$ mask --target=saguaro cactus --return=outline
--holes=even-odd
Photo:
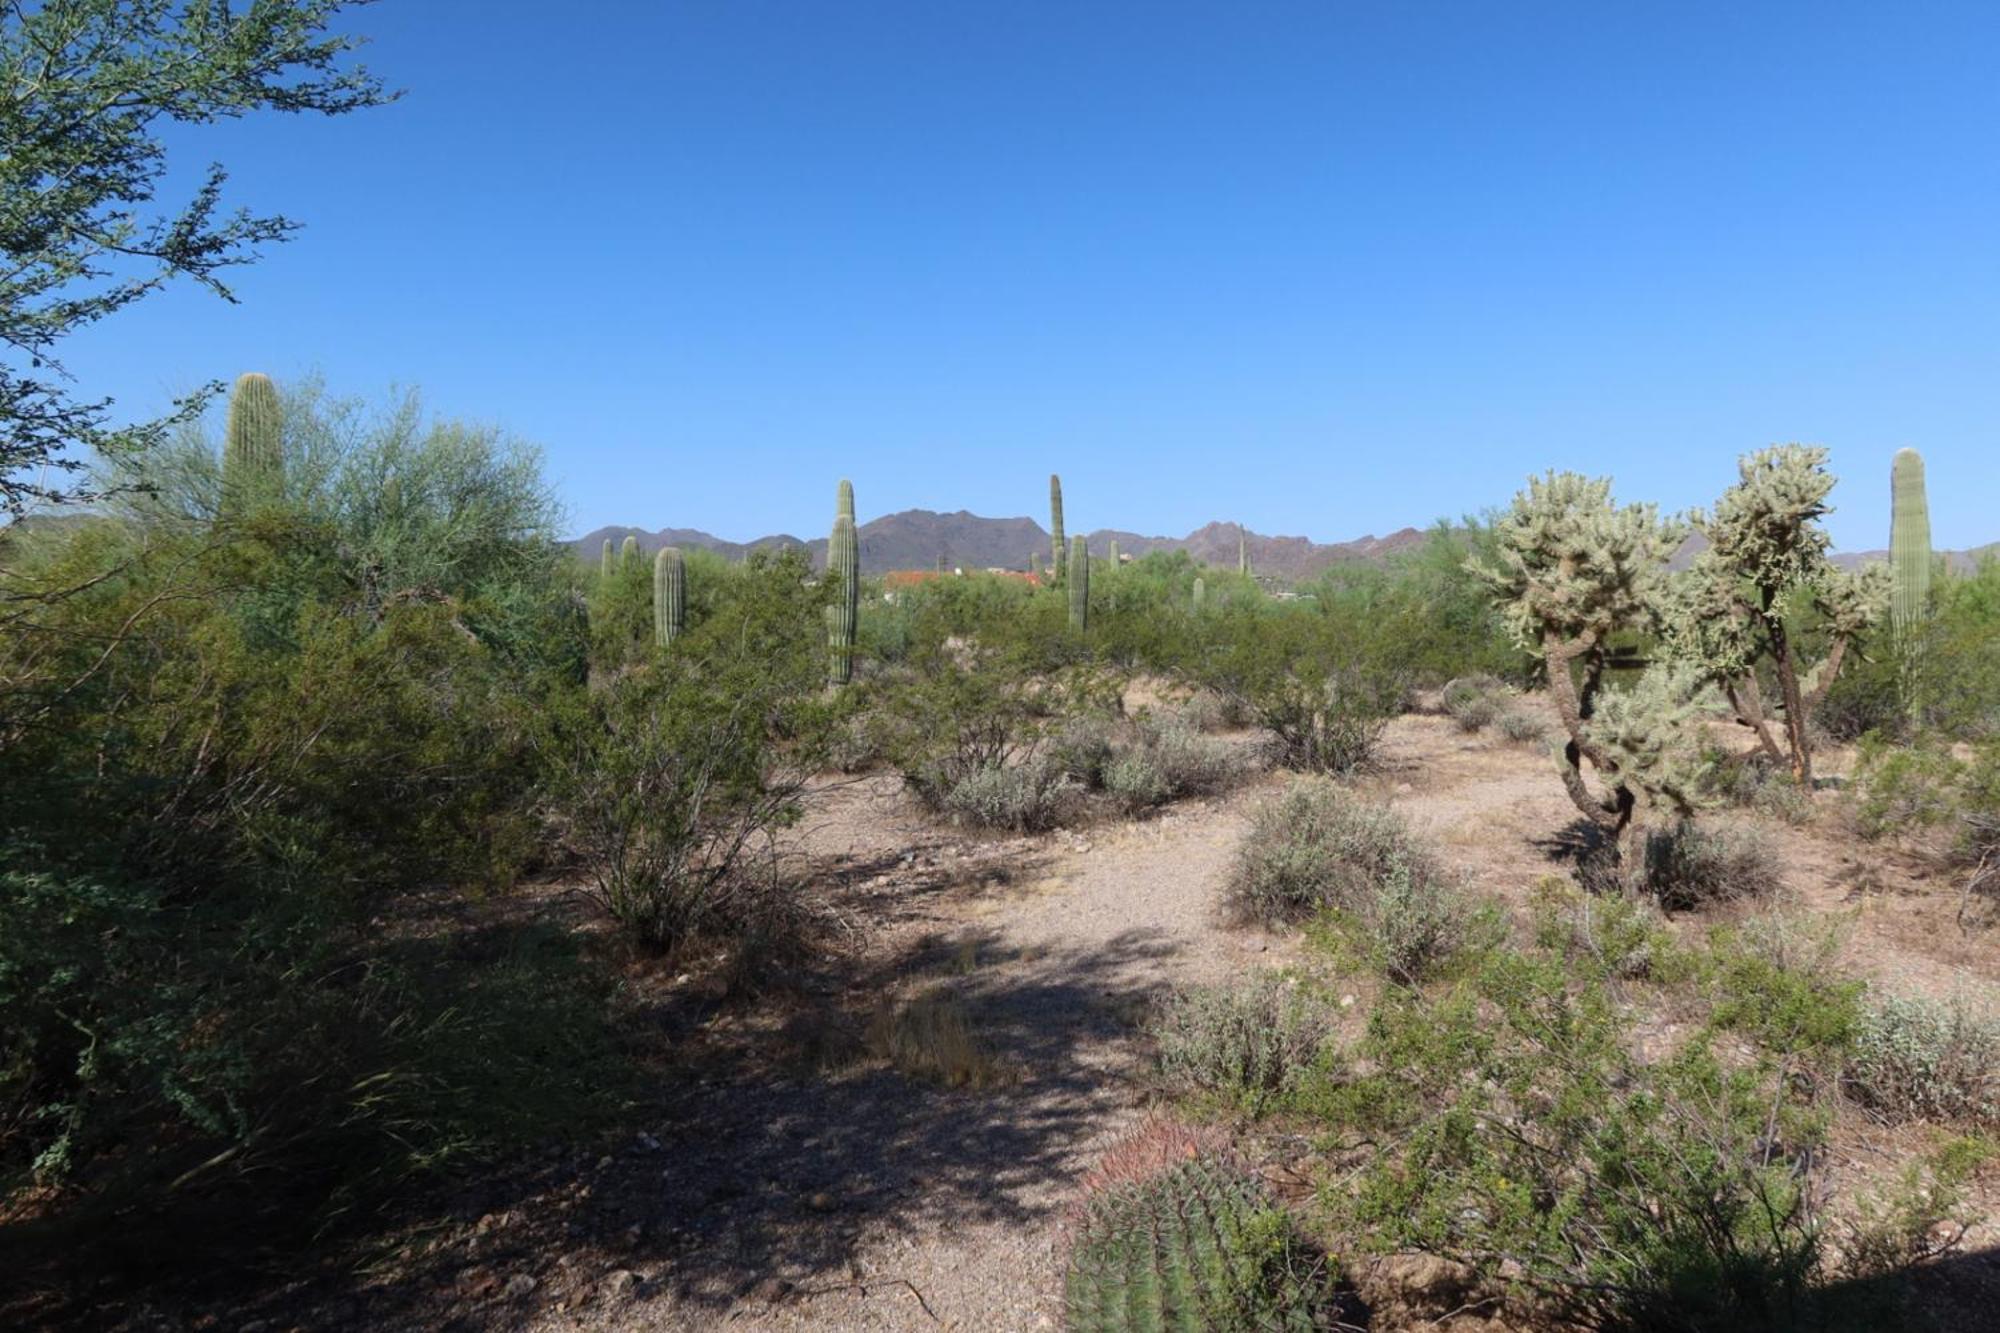
[[[829,539],[827,567],[828,576],[835,580],[835,599],[828,613],[829,663],[829,682],[835,686],[844,686],[852,680],[854,643],[858,616],[858,544],[853,513],[853,494],[850,482],[841,481],[836,516]]]
[[[1116,539],[1111,539],[1109,543],[1108,562],[1113,570],[1117,569],[1120,564],[1120,552],[1118,543]]]
[[[603,540],[600,573],[602,578],[609,579],[614,571],[614,546],[612,540],[608,538]]]
[[[1071,538],[1067,579],[1069,592],[1069,622],[1073,631],[1081,635],[1087,631],[1088,623],[1089,562],[1085,539],[1081,535]]]
[[[268,376],[253,371],[239,376],[232,391],[227,414],[223,464],[224,507],[237,505],[242,499],[271,485],[282,473],[282,409],[277,389]]]
[[[1906,447],[1895,454],[1892,466],[1892,518],[1890,554],[1893,577],[1890,617],[1897,636],[1906,637],[1920,625],[1927,606],[1932,568],[1932,554],[1923,462],[1919,452]]]
[[[1239,522],[1238,542],[1239,546],[1239,574],[1248,579],[1251,573],[1251,568],[1247,550],[1247,534]]]
[[[640,550],[637,538],[633,535],[627,535],[622,541],[620,549],[620,560],[622,569],[629,569],[636,566],[640,558]]]
[[[852,522],[856,519],[853,487],[850,479],[842,479],[838,484],[836,517],[844,516]]]
[[[1050,480],[1052,575],[1057,581],[1061,581],[1066,553],[1063,506],[1060,477],[1052,473]]]
[[[1025,568],[1026,572],[1031,575],[1039,574],[1042,568],[1041,559],[1038,552],[1031,550],[1027,558]]]
[[[654,569],[654,617],[656,646],[668,647],[685,629],[686,593],[685,564],[681,550],[668,545],[657,552]]]
[[[1193,581],[1192,594],[1192,608],[1195,613],[1199,613],[1205,608],[1206,593],[1205,580],[1199,576]]]

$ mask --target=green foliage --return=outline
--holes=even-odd
[[[1334,1308],[1328,1264],[1297,1239],[1289,1221],[1254,1176],[1222,1158],[1205,1155],[1179,1161],[1150,1176],[1112,1184],[1085,1200],[1064,1278],[1067,1327],[1077,1333],[1137,1333],[1171,1329],[1292,1330],[1302,1333],[1324,1327]]]
[[[1841,939],[1839,922],[1814,921],[1781,912],[1750,919],[1738,929],[1719,931],[1702,964],[1705,986],[1712,998],[1711,1023],[1718,1029],[1747,1034],[1767,1051],[1828,1074],[1835,1069],[1857,1030],[1864,984],[1845,977],[1835,965]]]
[[[1640,1065],[1629,1053],[1628,1020],[1597,979],[1575,976],[1558,960],[1496,952],[1466,986],[1432,1000],[1407,992],[1378,1008],[1358,1056],[1375,1070],[1328,1104],[1333,1114],[1382,1145],[1345,1197],[1333,1201],[1355,1233],[1384,1250],[1419,1249],[1469,1265],[1479,1280],[1521,1293],[1545,1317],[1579,1326],[1677,1330],[1790,1326],[1818,1273],[1820,1247],[1814,1195],[1804,1178],[1823,1134],[1823,1118],[1795,1099],[1783,1072],[1767,1062],[1722,1062],[1698,1039],[1658,1065]]]
[[[180,400],[166,420],[116,427],[111,403],[75,395],[60,357],[64,339],[184,277],[229,300],[226,271],[255,260],[264,245],[289,239],[296,222],[223,206],[224,168],[211,164],[182,208],[146,216],[168,172],[167,141],[187,138],[192,127],[270,110],[340,115],[390,98],[364,68],[342,66],[362,38],[328,31],[346,5],[339,0],[272,0],[249,7],[120,0],[52,0],[11,8],[0,35],[0,217],[6,264],[0,280],[0,340],[20,362],[0,364],[0,507],[17,519],[32,505],[73,503],[103,496],[104,488],[73,482],[91,464],[85,448],[106,456],[135,455],[167,439],[173,428],[195,418],[220,385],[211,384]]]
[[[1667,928],[1661,909],[1649,898],[1583,892],[1560,877],[1548,876],[1538,885],[1535,897],[1536,944],[1606,982],[1626,980],[1674,980],[1686,975],[1690,963]]]

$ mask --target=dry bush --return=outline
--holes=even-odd
[[[864,1039],[870,1052],[908,1076],[955,1087],[982,1089],[1004,1085],[1015,1080],[1019,1071],[994,1057],[978,1038],[964,1001],[947,990],[935,988],[899,1003],[886,999],[872,1017]]]
[[[2000,1124],[2000,1021],[1975,1011],[1962,1000],[1938,1001],[1916,996],[1884,996],[1863,1005],[1843,1083],[1852,1099],[1891,1121],[1920,1119]]]
[[[1526,708],[1518,705],[1502,711],[1497,720],[1496,726],[1508,740],[1519,743],[1538,743],[1547,739],[1548,729],[1545,721]]]
[[[1254,1114],[1286,1097],[1308,1073],[1336,1057],[1334,1047],[1337,1013],[1332,1007],[1282,976],[1268,971],[1243,984],[1183,989],[1170,997],[1159,1008],[1152,1025],[1160,1072],[1169,1085],[1183,1091],[1218,1094],[1236,1102]]]
[[[1684,911],[1752,899],[1769,900],[1781,892],[1784,883],[1775,851],[1758,831],[1703,829],[1688,820],[1649,835],[1645,845],[1645,884],[1665,911]]]

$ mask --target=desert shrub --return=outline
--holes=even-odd
[[[1404,824],[1388,807],[1364,802],[1324,779],[1298,779],[1255,812],[1251,831],[1239,849],[1228,889],[1231,906],[1240,918],[1270,923],[1296,921],[1328,907],[1353,909],[1370,896],[1395,865],[1417,854]]]
[[[1053,765],[1083,788],[1094,790],[1106,786],[1106,774],[1117,754],[1115,725],[1110,718],[1097,715],[1072,717],[1062,724],[1048,743],[1045,753]]]
[[[942,812],[977,827],[1032,832],[1054,828],[1078,812],[1081,788],[1055,764],[1037,757],[1018,764],[980,768],[958,779],[943,794],[938,804]]]
[[[1523,706],[1515,705],[1502,710],[1497,719],[1496,725],[1506,739],[1519,743],[1539,743],[1547,738],[1548,728],[1543,720]]]
[[[1285,1100],[1308,1076],[1323,1075],[1339,1059],[1335,1044],[1335,1012],[1323,1001],[1293,980],[1268,972],[1242,984],[1181,989],[1160,1006],[1152,1025],[1160,1073],[1171,1088],[1219,1096],[1254,1114]]]
[[[1077,1333],[1112,1333],[1135,1328],[1265,1329],[1305,1331],[1328,1326],[1336,1307],[1329,1266],[1296,1236],[1293,1225],[1256,1176],[1224,1157],[1205,1154],[1180,1160],[1149,1176],[1108,1186],[1085,1197],[1074,1222],[1065,1278],[1066,1326]]]
[[[1745,1033],[1768,1051],[1801,1058],[1823,1073],[1835,1068],[1853,1040],[1859,1021],[1864,983],[1844,975],[1836,962],[1845,934],[1845,923],[1792,912],[1772,912],[1750,918],[1736,928],[1717,931],[1702,964],[1713,1024],[1720,1029]]]
[[[1665,911],[1685,911],[1749,899],[1770,899],[1782,890],[1783,880],[1772,849],[1760,841],[1760,834],[1750,830],[1724,830],[1700,827],[1688,820],[1649,834],[1645,846],[1645,884]]]
[[[1462,731],[1477,732],[1496,722],[1507,703],[1506,686],[1496,678],[1488,675],[1455,678],[1445,686],[1441,694],[1441,704],[1447,714],[1453,718]]]
[[[1922,1119],[2000,1124],[2000,1022],[1972,1010],[1962,1001],[1936,1001],[1920,997],[1891,995],[1871,999],[1861,1010],[1843,1083],[1850,1097],[1889,1120]]]
[[[1606,980],[1662,979],[1679,975],[1685,966],[1658,906],[1649,899],[1617,894],[1583,893],[1560,878],[1551,876],[1538,886],[1535,899],[1536,939],[1541,946],[1587,968]]]
[[[1162,804],[1175,795],[1170,781],[1150,753],[1140,749],[1131,749],[1117,756],[1106,768],[1104,774],[1104,791],[1133,811]]]
[[[1249,716],[1239,700],[1207,690],[1197,690],[1174,710],[1174,717],[1193,730],[1206,734],[1239,730],[1249,722]]]
[[[1843,1224],[1838,1271],[1848,1282],[1871,1283],[1908,1274],[1913,1268],[1954,1249],[1969,1228],[1967,1186],[1970,1176],[1993,1155],[1991,1142],[1974,1138],[1961,1138],[1947,1143],[1921,1161],[1909,1163],[1895,1179],[1860,1196]],[[1865,1313],[1852,1323],[1861,1327],[1873,1313],[1872,1327],[1909,1326],[1907,1309]]]
[[[1658,1066],[1641,1064],[1630,1054],[1626,1015],[1596,979],[1575,977],[1561,960],[1502,952],[1494,953],[1468,985],[1431,1000],[1405,991],[1379,1005],[1357,1057],[1374,1071],[1354,1081],[1344,1102],[1328,1106],[1337,1125],[1364,1132],[1378,1150],[1345,1189],[1329,1197],[1348,1231],[1373,1247],[1430,1252],[1469,1266],[1477,1281],[1515,1292],[1526,1308],[1562,1326],[1658,1329],[1786,1326],[1817,1277],[1821,1255],[1814,1183],[1824,1118],[1796,1099],[1792,1084],[1773,1060],[1723,1063],[1698,1039]]]
[[[1428,857],[1393,862],[1370,899],[1365,899],[1359,911],[1348,914],[1358,923],[1373,959],[1390,979],[1412,987],[1431,976],[1477,934],[1491,934],[1484,930],[1477,931],[1474,908],[1458,882]]]
[[[1236,748],[1227,742],[1206,737],[1176,717],[1162,722],[1146,721],[1139,725],[1136,743],[1117,754],[1104,770],[1104,789],[1136,810],[1186,796],[1214,794],[1232,785],[1246,768]]]
[[[1813,810],[1811,799],[1799,786],[1787,768],[1759,752],[1746,756],[1730,755],[1712,748],[1706,757],[1701,791],[1706,797],[1729,805],[1770,815],[1792,824],[1803,824],[1811,818]]]

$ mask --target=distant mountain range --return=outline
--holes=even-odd
[[[858,529],[860,564],[865,573],[935,569],[941,557],[948,567],[972,570],[994,568],[1025,569],[1031,552],[1045,565],[1051,554],[1048,530],[1031,518],[989,518],[962,511],[947,513],[915,509],[870,520]],[[1227,568],[1236,565],[1239,531],[1244,536],[1254,572],[1288,583],[1309,578],[1341,560],[1378,558],[1421,545],[1425,532],[1409,526],[1381,537],[1369,536],[1346,542],[1323,544],[1301,537],[1252,533],[1231,522],[1212,522],[1180,538],[1103,529],[1085,535],[1091,554],[1104,557],[1115,538],[1121,553],[1137,556],[1156,550],[1186,550],[1196,561]],[[669,528],[651,532],[630,526],[608,526],[579,538],[572,544],[585,560],[596,559],[606,539],[616,547],[632,535],[647,557],[665,545],[713,551],[735,561],[757,548],[803,548],[817,566],[825,561],[826,538],[805,541],[789,534],[768,535],[743,544],[694,529]],[[1943,553],[1953,569],[1971,570],[1983,555],[2000,556],[2000,542],[1974,550]],[[1886,550],[1835,554],[1835,562],[1847,567],[1887,558]],[[1696,535],[1683,546],[1672,563],[1682,568],[1704,542]]]
[[[872,519],[858,528],[859,558],[864,573],[933,569],[941,558],[949,568],[1024,570],[1031,554],[1044,565],[1052,555],[1048,530],[1031,518],[989,518],[962,511],[946,513],[917,509]],[[1085,535],[1091,555],[1104,556],[1115,539],[1122,555],[1139,556],[1155,550],[1185,550],[1199,562],[1233,568],[1242,534],[1254,572],[1286,581],[1304,580],[1339,560],[1380,557],[1421,544],[1425,535],[1416,527],[1342,543],[1320,544],[1303,537],[1272,536],[1250,532],[1233,523],[1213,522],[1183,537],[1152,536],[1117,530],[1098,530]],[[587,534],[572,543],[585,560],[596,558],[606,540],[618,547],[628,535],[636,538],[641,551],[649,556],[663,546],[710,550],[735,560],[758,548],[804,548],[816,565],[825,561],[826,538],[804,541],[789,534],[777,534],[738,544],[694,529],[670,528],[652,532],[628,526],[608,526]]]

